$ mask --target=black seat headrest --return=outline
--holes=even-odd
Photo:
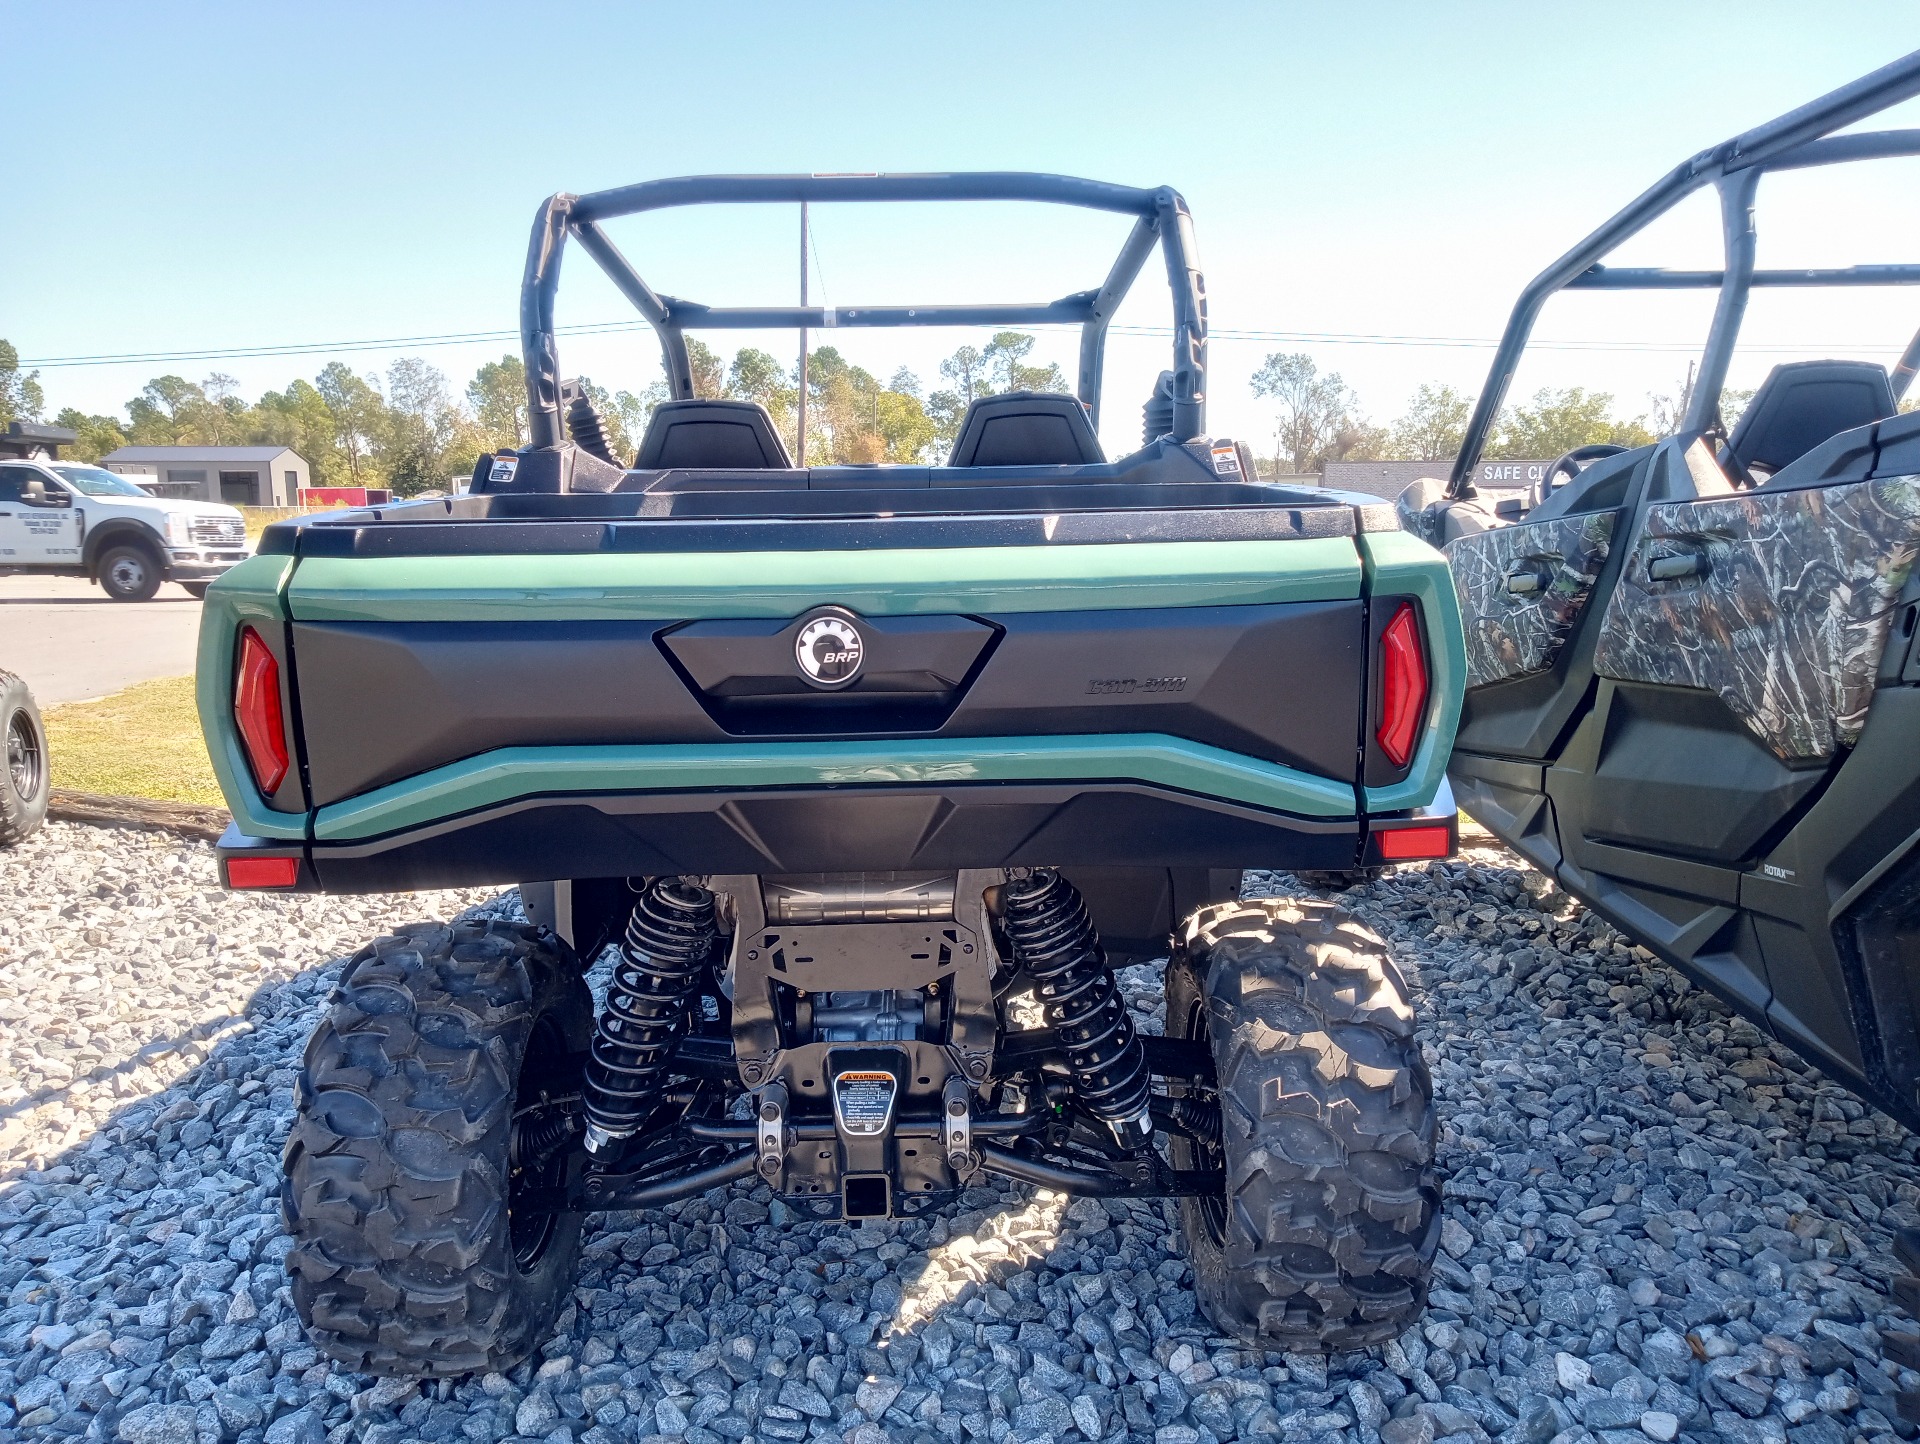
[[[967,410],[948,465],[953,467],[1070,465],[1103,463],[1106,459],[1081,403],[1075,397],[1056,393],[1014,392],[975,399]]]
[[[1729,436],[1726,449],[1729,457],[1745,472],[1777,473],[1813,449],[1843,432],[1894,416],[1897,410],[1885,368],[1870,362],[1823,360],[1777,365],[1758,389]]]
[[[695,399],[662,402],[654,409],[634,462],[634,470],[701,469],[790,469],[792,464],[764,408],[757,403],[737,400]]]

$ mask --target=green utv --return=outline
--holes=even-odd
[[[1178,1196],[1200,1301],[1221,1331],[1278,1348],[1339,1350],[1393,1337],[1422,1309],[1440,1221],[1433,1104],[1405,983],[1378,938],[1327,904],[1240,901],[1244,868],[1339,870],[1448,855],[1458,833],[1445,776],[1465,667],[1455,598],[1442,557],[1372,499],[1255,481],[1247,448],[1205,434],[1205,297],[1180,196],[1046,175],[683,178],[546,202],[536,219],[521,300],[532,444],[480,460],[470,494],[282,523],[208,594],[199,663],[202,722],[236,822],[218,849],[229,887],[366,892],[517,883],[534,926],[481,921],[413,926],[356,955],[307,1051],[284,1169],[293,1297],[317,1344],[357,1370],[437,1375],[508,1366],[541,1343],[574,1283],[583,1213],[650,1207],[746,1180],[817,1218],[913,1217],[990,1175],[1093,1196]],[[963,201],[1051,202],[1111,212],[1132,223],[1104,283],[1047,304],[712,308],[654,292],[604,231],[608,218],[682,204]],[[693,396],[689,328],[1078,324],[1078,396],[1016,392],[975,400],[945,466],[795,466],[761,407]],[[553,305],[564,242],[584,247],[659,333],[670,388],[629,465],[610,453],[600,416],[557,368]],[[1172,285],[1175,360],[1146,403],[1143,447],[1109,462],[1095,436],[1108,319],[1156,248]],[[1165,1037],[1138,1032],[1111,970],[1167,956]],[[597,1010],[584,973],[613,943],[612,979]]]

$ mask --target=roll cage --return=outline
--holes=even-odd
[[[1010,326],[1071,322],[1082,329],[1076,393],[1098,425],[1106,333],[1109,323],[1157,243],[1164,255],[1173,302],[1172,435],[1182,442],[1204,434],[1207,319],[1204,284],[1194,248],[1190,213],[1183,198],[1172,188],[1142,189],[1038,172],[701,176],[657,180],[584,195],[556,194],[541,205],[535,218],[522,288],[521,329],[528,390],[530,439],[535,448],[557,447],[563,438],[554,312],[562,250],[573,236],[654,329],[660,340],[670,396],[678,400],[695,396],[685,332],[696,329],[778,329],[919,326]],[[1135,222],[1102,285],[1049,302],[949,305],[714,307],[655,292],[618,249],[601,225],[608,219],[661,209],[708,203],[1023,201],[1049,203],[1133,215]]]
[[[1462,499],[1476,494],[1470,480],[1544,303],[1560,290],[1717,289],[1719,294],[1681,432],[1705,432],[1712,423],[1752,287],[1849,287],[1920,284],[1920,264],[1863,265],[1839,268],[1757,270],[1753,208],[1759,182],[1766,172],[1920,154],[1920,128],[1835,135],[1831,133],[1920,93],[1920,51],[1916,51],[1817,99],[1690,157],[1543,271],[1523,291],[1512,312],[1469,422],[1444,495]],[[1709,184],[1719,192],[1724,262],[1720,271],[1606,267],[1601,260],[1690,195]],[[1902,396],[1920,363],[1920,333],[1916,333],[1891,377],[1896,400]]]

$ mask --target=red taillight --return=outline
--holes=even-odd
[[[294,887],[298,878],[299,860],[295,857],[230,857],[226,864],[228,887],[235,889],[283,888]]]
[[[252,627],[244,627],[240,636],[240,648],[233,703],[234,715],[258,786],[263,794],[272,795],[285,778],[289,764],[282,713],[278,663],[264,641]]]
[[[1382,703],[1376,739],[1383,753],[1396,768],[1408,765],[1425,712],[1428,692],[1428,678],[1423,656],[1416,611],[1412,604],[1403,602],[1380,636]]]
[[[1452,849],[1452,840],[1449,828],[1444,823],[1404,828],[1375,830],[1374,837],[1377,854],[1384,861],[1407,861],[1448,857]]]

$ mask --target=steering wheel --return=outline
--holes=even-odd
[[[1623,453],[1630,448],[1610,443],[1590,443],[1569,450],[1550,464],[1543,474],[1539,483],[1539,503],[1544,503],[1558,487],[1556,479],[1563,471],[1569,481],[1579,475],[1586,465],[1603,458]]]

